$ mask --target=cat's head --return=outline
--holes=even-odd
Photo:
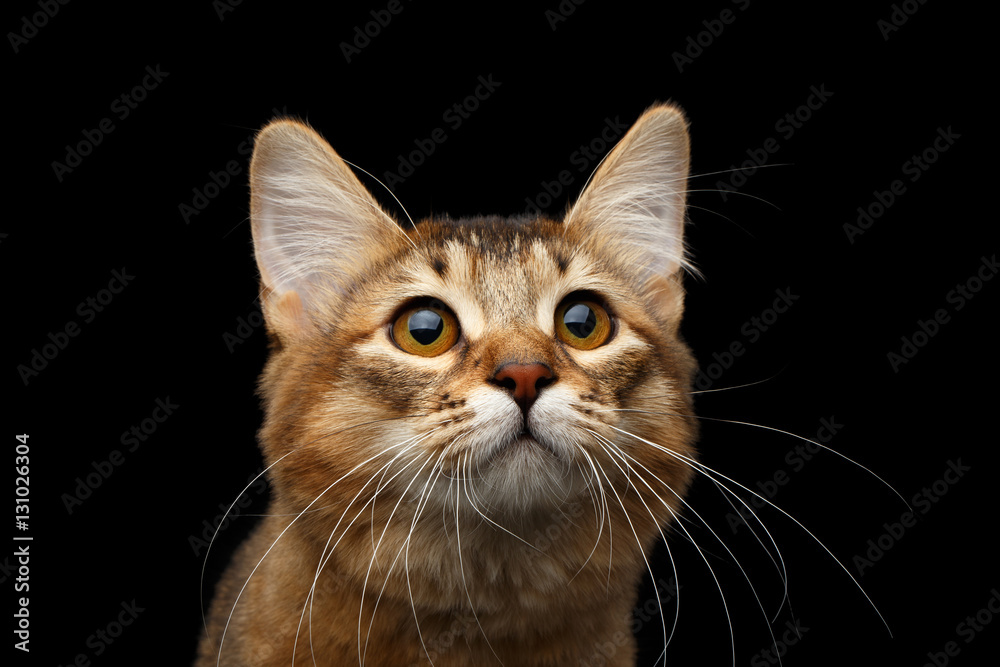
[[[679,458],[693,456],[694,424],[689,391],[695,362],[677,332],[683,309],[682,275],[687,266],[683,238],[689,147],[685,118],[674,106],[649,108],[602,163],[578,199],[560,221],[545,217],[430,219],[404,228],[385,212],[323,138],[305,124],[288,120],[274,121],[258,135],[251,167],[252,227],[272,356],[260,383],[267,415],[261,439],[269,464],[286,455],[271,471],[278,497],[295,509],[379,493],[474,509],[495,517],[528,515],[617,484],[633,474],[662,481],[656,492],[673,509],[690,481],[690,467]]]

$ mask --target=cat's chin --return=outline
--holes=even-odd
[[[561,505],[585,488],[586,484],[576,465],[557,447],[528,433],[522,432],[510,442],[496,448],[479,468],[477,493],[488,501],[490,507],[521,512],[535,508]]]
[[[500,447],[491,456],[491,461],[495,462],[499,459],[514,457],[539,457],[558,460],[563,458],[555,448],[544,441],[537,438],[527,431],[522,431],[513,441]]]
[[[565,469],[569,463],[568,453],[544,438],[536,435],[527,430],[523,430],[507,440],[493,444],[483,453],[477,466],[481,473],[487,473],[491,470],[499,468],[503,471],[512,469],[529,476],[533,471],[546,470],[553,468]]]

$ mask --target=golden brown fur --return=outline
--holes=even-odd
[[[661,105],[648,110],[604,163],[564,220],[481,218],[457,221],[433,218],[405,231],[388,217],[318,134],[295,121],[276,121],[259,135],[251,169],[253,229],[272,353],[259,385],[267,417],[259,435],[273,489],[269,514],[240,548],[216,590],[196,665],[492,665],[527,666],[593,664],[600,645],[616,647],[606,665],[633,666],[635,647],[628,628],[648,552],[673,520],[690,481],[695,427],[689,389],[695,363],[677,331],[683,309],[683,225],[688,153],[686,124],[676,108]],[[408,354],[394,344],[388,329],[403,307],[417,297],[435,298],[453,312],[462,329],[458,344],[436,358]],[[579,292],[598,296],[616,321],[616,331],[607,343],[592,350],[573,349],[554,336],[553,314],[564,297]],[[510,364],[541,364],[554,375],[525,413],[496,381],[498,369]]]

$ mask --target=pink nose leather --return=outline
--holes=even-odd
[[[512,396],[522,409],[526,413],[536,399],[541,388],[550,383],[553,377],[552,371],[546,366],[540,363],[522,364],[509,363],[503,366],[494,376],[493,382],[512,391]]]

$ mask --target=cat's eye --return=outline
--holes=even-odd
[[[555,319],[555,331],[559,339],[573,347],[584,350],[594,349],[608,341],[612,332],[612,321],[606,309],[595,301],[583,298],[577,299],[572,298],[564,301],[556,308]]]
[[[411,306],[402,312],[393,323],[391,331],[394,342],[403,350],[411,354],[429,357],[440,355],[450,349],[457,342],[459,335],[459,327],[456,317],[445,307],[438,303],[429,304],[422,303]]]

